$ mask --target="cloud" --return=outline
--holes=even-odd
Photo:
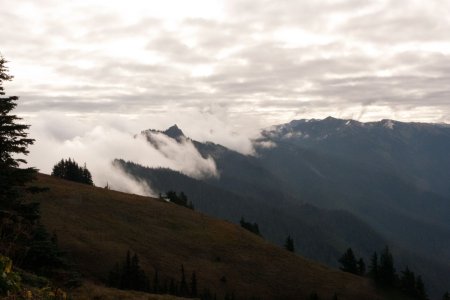
[[[150,132],[146,132],[147,138],[151,140],[155,148],[162,157],[158,157],[156,161],[152,161],[153,166],[162,167],[167,167],[181,172],[192,177],[200,179],[207,177],[217,177],[218,175],[214,161],[211,157],[203,158],[189,139],[183,138],[178,142],[171,138],[161,133]]]
[[[1,51],[10,62],[10,69],[15,78],[6,90],[21,97],[20,111],[24,114],[39,114],[46,111],[81,114],[124,114],[156,117],[161,113],[180,112],[193,121],[209,107],[220,107],[225,116],[220,118],[243,124],[249,119],[258,121],[252,127],[286,122],[291,118],[324,117],[328,115],[352,115],[364,119],[401,117],[407,120],[450,122],[449,86],[450,43],[448,36],[450,21],[443,12],[450,10],[448,1],[372,1],[341,0],[277,1],[269,0],[191,1],[188,6],[184,1],[128,1],[80,1],[63,4],[55,0],[27,1],[0,0],[3,9],[0,13],[0,29]],[[237,127],[230,123],[226,128]]]
[[[149,167],[165,167],[177,170],[189,176],[200,178],[218,175],[213,158],[203,158],[189,140],[179,143],[161,134],[154,134],[153,138],[157,141],[157,148],[151,145],[142,134],[134,135],[126,130],[126,126],[120,125],[107,125],[114,120],[106,118],[102,122],[107,126],[93,125],[91,120],[81,119],[68,116],[54,116],[48,113],[45,118],[33,119],[30,136],[36,140],[35,144],[30,147],[30,154],[28,158],[28,165],[39,168],[42,172],[50,174],[52,168],[60,159],[71,157],[80,164],[86,163],[93,176],[94,183],[99,186],[109,185],[112,189],[144,195],[154,195],[150,187],[144,183],[130,178],[119,168],[113,164],[113,159],[121,159],[134,162]],[[61,130],[61,128],[70,128],[70,130]]]

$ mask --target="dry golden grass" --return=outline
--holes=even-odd
[[[142,267],[152,276],[155,269],[159,270],[162,276],[170,276],[178,280],[182,263],[189,277],[192,271],[196,271],[200,291],[207,287],[219,296],[223,296],[227,292],[235,292],[238,298],[256,296],[262,299],[305,299],[313,292],[317,292],[321,299],[331,299],[335,292],[340,299],[381,299],[385,298],[376,291],[369,280],[326,267],[286,251],[235,225],[225,221],[218,220],[197,212],[155,199],[117,192],[61,180],[45,175],[39,175],[37,185],[49,187],[50,191],[34,195],[32,199],[41,202],[42,220],[49,230],[57,234],[60,246],[64,250],[69,252],[86,278],[94,280],[104,280],[115,262],[122,261],[127,250],[135,251],[140,258]],[[221,281],[222,276],[226,278],[226,282]]]

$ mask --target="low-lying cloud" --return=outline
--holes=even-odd
[[[160,157],[155,157],[156,161],[152,161],[153,165],[159,164],[159,167],[166,167],[175,170],[177,170],[189,176],[200,179],[207,177],[214,177],[218,176],[215,163],[211,157],[203,158],[189,139],[183,137],[179,142],[169,137],[162,133],[148,132],[145,134],[155,143],[155,147],[159,156]],[[144,137],[140,135],[136,138],[141,139]]]
[[[86,163],[87,167],[92,173],[94,184],[98,186],[104,186],[109,185],[112,189],[144,195],[155,195],[150,186],[145,183],[130,177],[122,170],[113,164],[114,159],[121,159],[149,167],[163,167],[173,169],[195,178],[200,178],[218,175],[214,160],[210,158],[203,158],[189,139],[178,142],[160,133],[151,134],[153,138],[157,143],[157,148],[148,142],[146,136],[127,131],[123,126],[109,126],[101,125],[91,126],[90,122],[85,122],[76,118],[68,116],[58,117],[47,115],[47,117],[39,120],[33,119],[30,136],[36,140],[34,145],[30,147],[30,153],[27,159],[29,166],[37,167],[43,173],[51,173],[53,165],[63,158],[72,158],[80,164]]]

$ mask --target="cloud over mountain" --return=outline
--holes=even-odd
[[[49,117],[34,123],[31,129],[31,136],[36,139],[35,145],[30,148],[29,165],[37,167],[44,173],[50,173],[54,164],[62,158],[73,158],[80,163],[86,163],[93,176],[94,184],[101,186],[109,185],[113,189],[145,195],[154,195],[151,187],[144,183],[132,179],[112,162],[116,159],[121,159],[138,163],[144,166],[170,168],[195,178],[213,177],[218,175],[214,160],[210,158],[203,158],[193,145],[191,141],[185,138],[179,142],[168,137],[161,133],[147,133],[154,143],[149,143],[145,134],[134,134],[122,128],[117,128],[98,126],[89,126],[69,117]],[[60,130],[62,124],[72,129],[69,131]]]

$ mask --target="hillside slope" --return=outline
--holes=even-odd
[[[115,161],[131,175],[150,184],[154,190],[164,192],[169,190],[182,191],[187,194],[197,210],[212,216],[239,224],[241,218],[257,223],[262,234],[266,239],[278,245],[283,245],[288,234],[294,239],[297,252],[304,256],[321,262],[331,266],[337,267],[339,258],[349,246],[360,256],[369,258],[375,249],[380,249],[389,243],[365,223],[348,212],[343,210],[334,210],[320,209],[309,204],[290,203],[273,195],[272,203],[262,201],[260,197],[245,196],[242,192],[246,188],[235,188],[232,192],[215,185],[211,182],[201,181],[169,169],[154,169],[123,161]]]
[[[49,191],[34,195],[32,200],[41,202],[42,220],[49,230],[56,232],[61,248],[72,255],[80,270],[85,277],[92,280],[103,280],[115,263],[122,260],[125,252],[129,249],[139,255],[143,267],[150,275],[157,269],[161,278],[168,277],[178,278],[182,263],[187,273],[196,271],[200,291],[206,287],[221,296],[228,292],[234,292],[238,299],[255,296],[261,299],[305,299],[313,292],[317,292],[321,299],[330,299],[336,292],[340,299],[385,299],[373,287],[369,280],[331,269],[281,249],[231,223],[214,219],[205,215],[156,199],[121,193],[60,180],[41,174],[38,179],[37,185],[48,187]]]
[[[199,210],[213,216],[237,222],[241,216],[259,224],[264,236],[280,246],[289,233],[297,242],[298,253],[334,267],[339,256],[348,246],[367,260],[375,250],[380,250],[386,243],[393,251],[399,271],[407,266],[422,274],[431,296],[437,298],[448,289],[450,250],[450,195],[448,191],[450,177],[450,126],[439,124],[405,123],[388,120],[378,122],[364,123],[351,120],[340,120],[329,117],[323,120],[298,120],[272,127],[262,132],[260,137],[254,141],[255,155],[247,156],[210,142],[203,143],[189,139],[178,127],[174,126],[163,132],[149,130],[142,132],[152,144],[156,142],[154,135],[164,134],[178,142],[182,140],[193,143],[200,154],[205,158],[213,158],[220,176],[196,180],[170,170],[153,169],[122,161],[121,166],[126,172],[139,180],[144,180],[158,192],[165,192],[170,189],[183,190]],[[317,219],[323,220],[320,227],[324,231],[313,233],[304,226]],[[317,212],[312,219],[309,209],[305,219],[305,203],[314,206]],[[331,222],[329,217],[321,218],[330,212],[343,222]],[[343,210],[349,218],[341,218]],[[222,197],[230,193],[234,197]],[[306,236],[313,236],[313,242]]]

